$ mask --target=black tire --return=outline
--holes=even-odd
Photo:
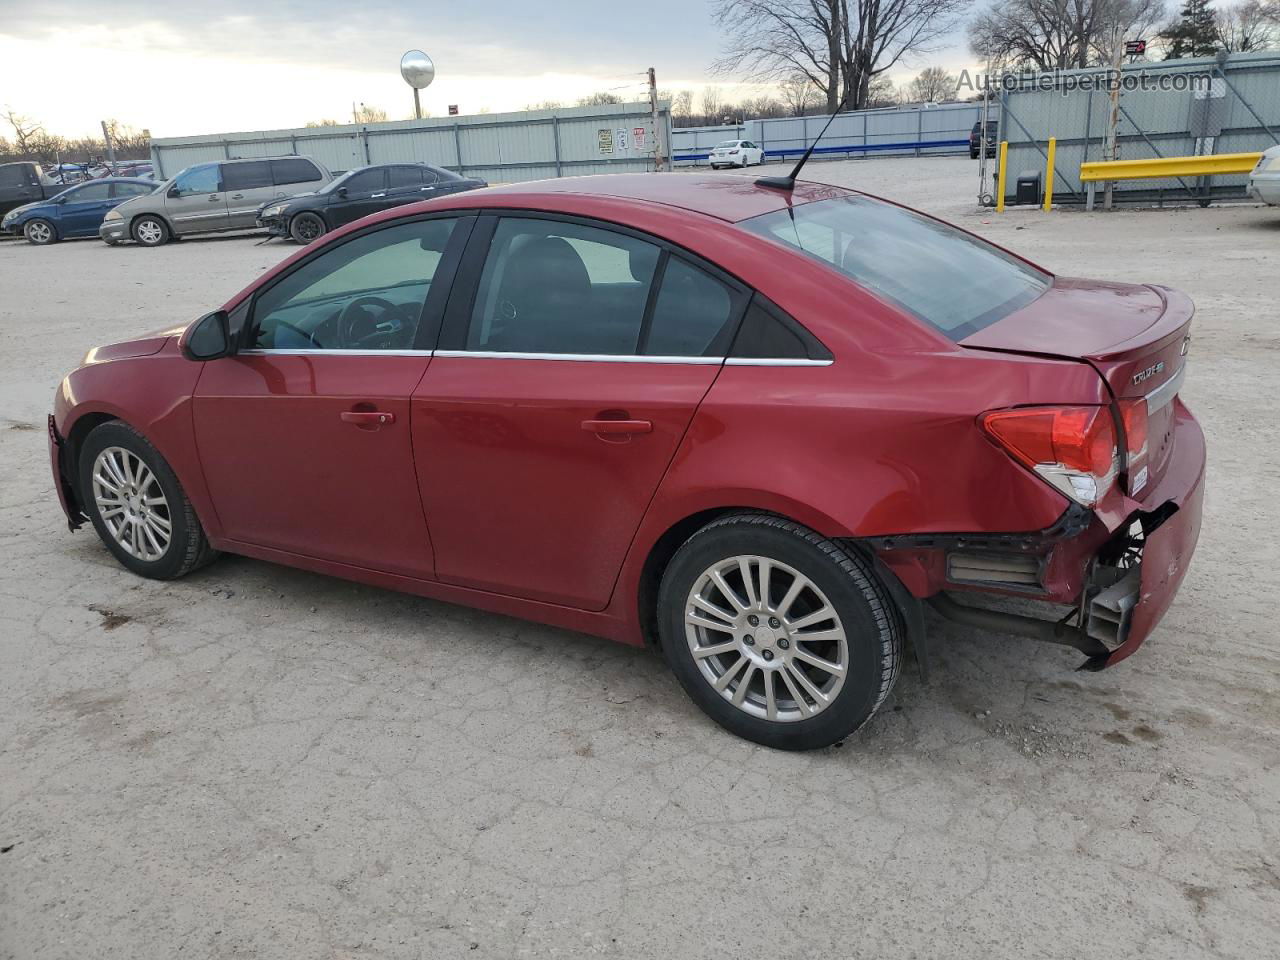
[[[293,240],[300,245],[306,245],[320,238],[328,230],[324,221],[317,213],[305,211],[298,214],[290,221],[289,232]]]
[[[702,528],[680,547],[665,570],[658,596],[658,620],[664,656],[687,693],[714,721],[743,738],[777,749],[802,750],[826,747],[850,735],[866,724],[886,699],[897,678],[902,658],[902,640],[905,630],[900,610],[865,558],[796,523],[771,515],[743,514],[725,517]],[[843,683],[825,708],[810,716],[785,722],[751,715],[718,693],[698,667],[686,636],[685,613],[690,593],[704,573],[716,563],[737,556],[766,557],[795,569],[819,588],[839,616],[848,646],[848,661]]]
[[[34,245],[47,245],[58,242],[59,238],[56,227],[52,222],[42,218],[34,218],[24,226],[24,235],[28,242]]]
[[[144,577],[163,580],[176,579],[212,561],[218,554],[209,544],[193,508],[176,476],[165,460],[142,434],[121,421],[110,421],[93,428],[81,446],[77,462],[78,495],[84,510],[104,544],[124,567]],[[163,554],[156,559],[146,560],[132,555],[122,547],[108,528],[94,494],[92,474],[95,461],[102,452],[110,447],[122,448],[141,460],[153,473],[168,505],[166,510],[171,527],[171,536]]]
[[[978,158],[978,151],[971,149],[969,153],[970,160]]]
[[[172,235],[169,227],[164,219],[155,215],[145,214],[135,219],[131,225],[131,235],[134,241],[143,246],[156,247],[168,242]]]

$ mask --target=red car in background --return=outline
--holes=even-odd
[[[1192,304],[1169,288],[1063,279],[941,221],[850,190],[801,182],[792,190],[698,174],[570,178],[470,192],[361,219],[299,252],[217,310],[188,325],[92,351],[58,388],[49,432],[56,486],[72,527],[89,518],[109,550],[130,570],[156,579],[183,576],[224,550],[640,644],[656,643],[693,699],[724,727],[760,743],[794,750],[829,745],[865,724],[891,691],[908,637],[923,656],[923,602],[951,618],[1072,646],[1096,669],[1131,655],[1167,610],[1187,568],[1199,530],[1205,457],[1203,433],[1180,399]],[[1046,622],[954,600],[984,592],[1059,603],[1062,616]]]

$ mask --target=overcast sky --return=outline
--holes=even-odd
[[[446,3],[429,0],[181,0],[142,3],[137,0],[0,0],[0,103],[44,123],[50,131],[74,136],[95,131],[99,120],[109,117],[160,136],[291,127],[322,118],[349,120],[353,100],[384,108],[393,120],[412,116],[412,93],[398,75],[399,56],[407,49],[422,48],[434,58],[438,78],[423,94],[423,110],[440,117],[455,102],[463,113],[512,111],[549,98],[569,103],[594,90],[609,89],[627,99],[643,99],[643,70],[653,65],[662,89],[700,88],[711,82],[733,95],[733,83],[707,72],[723,40],[711,19],[709,0],[649,0],[621,3],[604,0],[488,0]],[[969,64],[960,34],[948,46],[893,73],[901,83],[923,67],[938,62],[954,70]]]

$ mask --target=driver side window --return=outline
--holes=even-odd
[[[341,243],[313,258],[256,297],[253,309],[254,349],[282,351],[317,350],[412,350],[429,288],[456,222],[453,218],[412,222],[389,227]]]

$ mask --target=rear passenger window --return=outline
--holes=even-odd
[[[467,349],[477,351],[602,355],[636,355],[650,289],[660,251],[656,245],[612,231],[583,225],[529,218],[504,218],[498,222],[481,276],[468,333]]]
[[[653,356],[723,356],[726,345],[720,336],[734,315],[735,296],[727,286],[704,271],[672,256],[667,262],[650,325],[641,347],[640,353]]]
[[[319,181],[323,178],[318,168],[308,160],[297,158],[287,158],[269,161],[273,181],[275,185],[283,185]]]
[[[154,191],[154,186],[150,186],[141,184],[123,183],[117,183],[112,185],[112,193],[115,198],[128,197],[134,197],[147,195]]]
[[[730,353],[731,357],[749,359],[790,359],[831,360],[832,356],[825,346],[806,329],[761,295],[756,294],[748,308],[734,340]]]
[[[389,188],[395,188],[420,185],[422,181],[421,168],[410,166],[394,166],[389,169]]]
[[[255,189],[272,185],[271,171],[268,162],[264,160],[223,164],[223,189],[227,191]]]

